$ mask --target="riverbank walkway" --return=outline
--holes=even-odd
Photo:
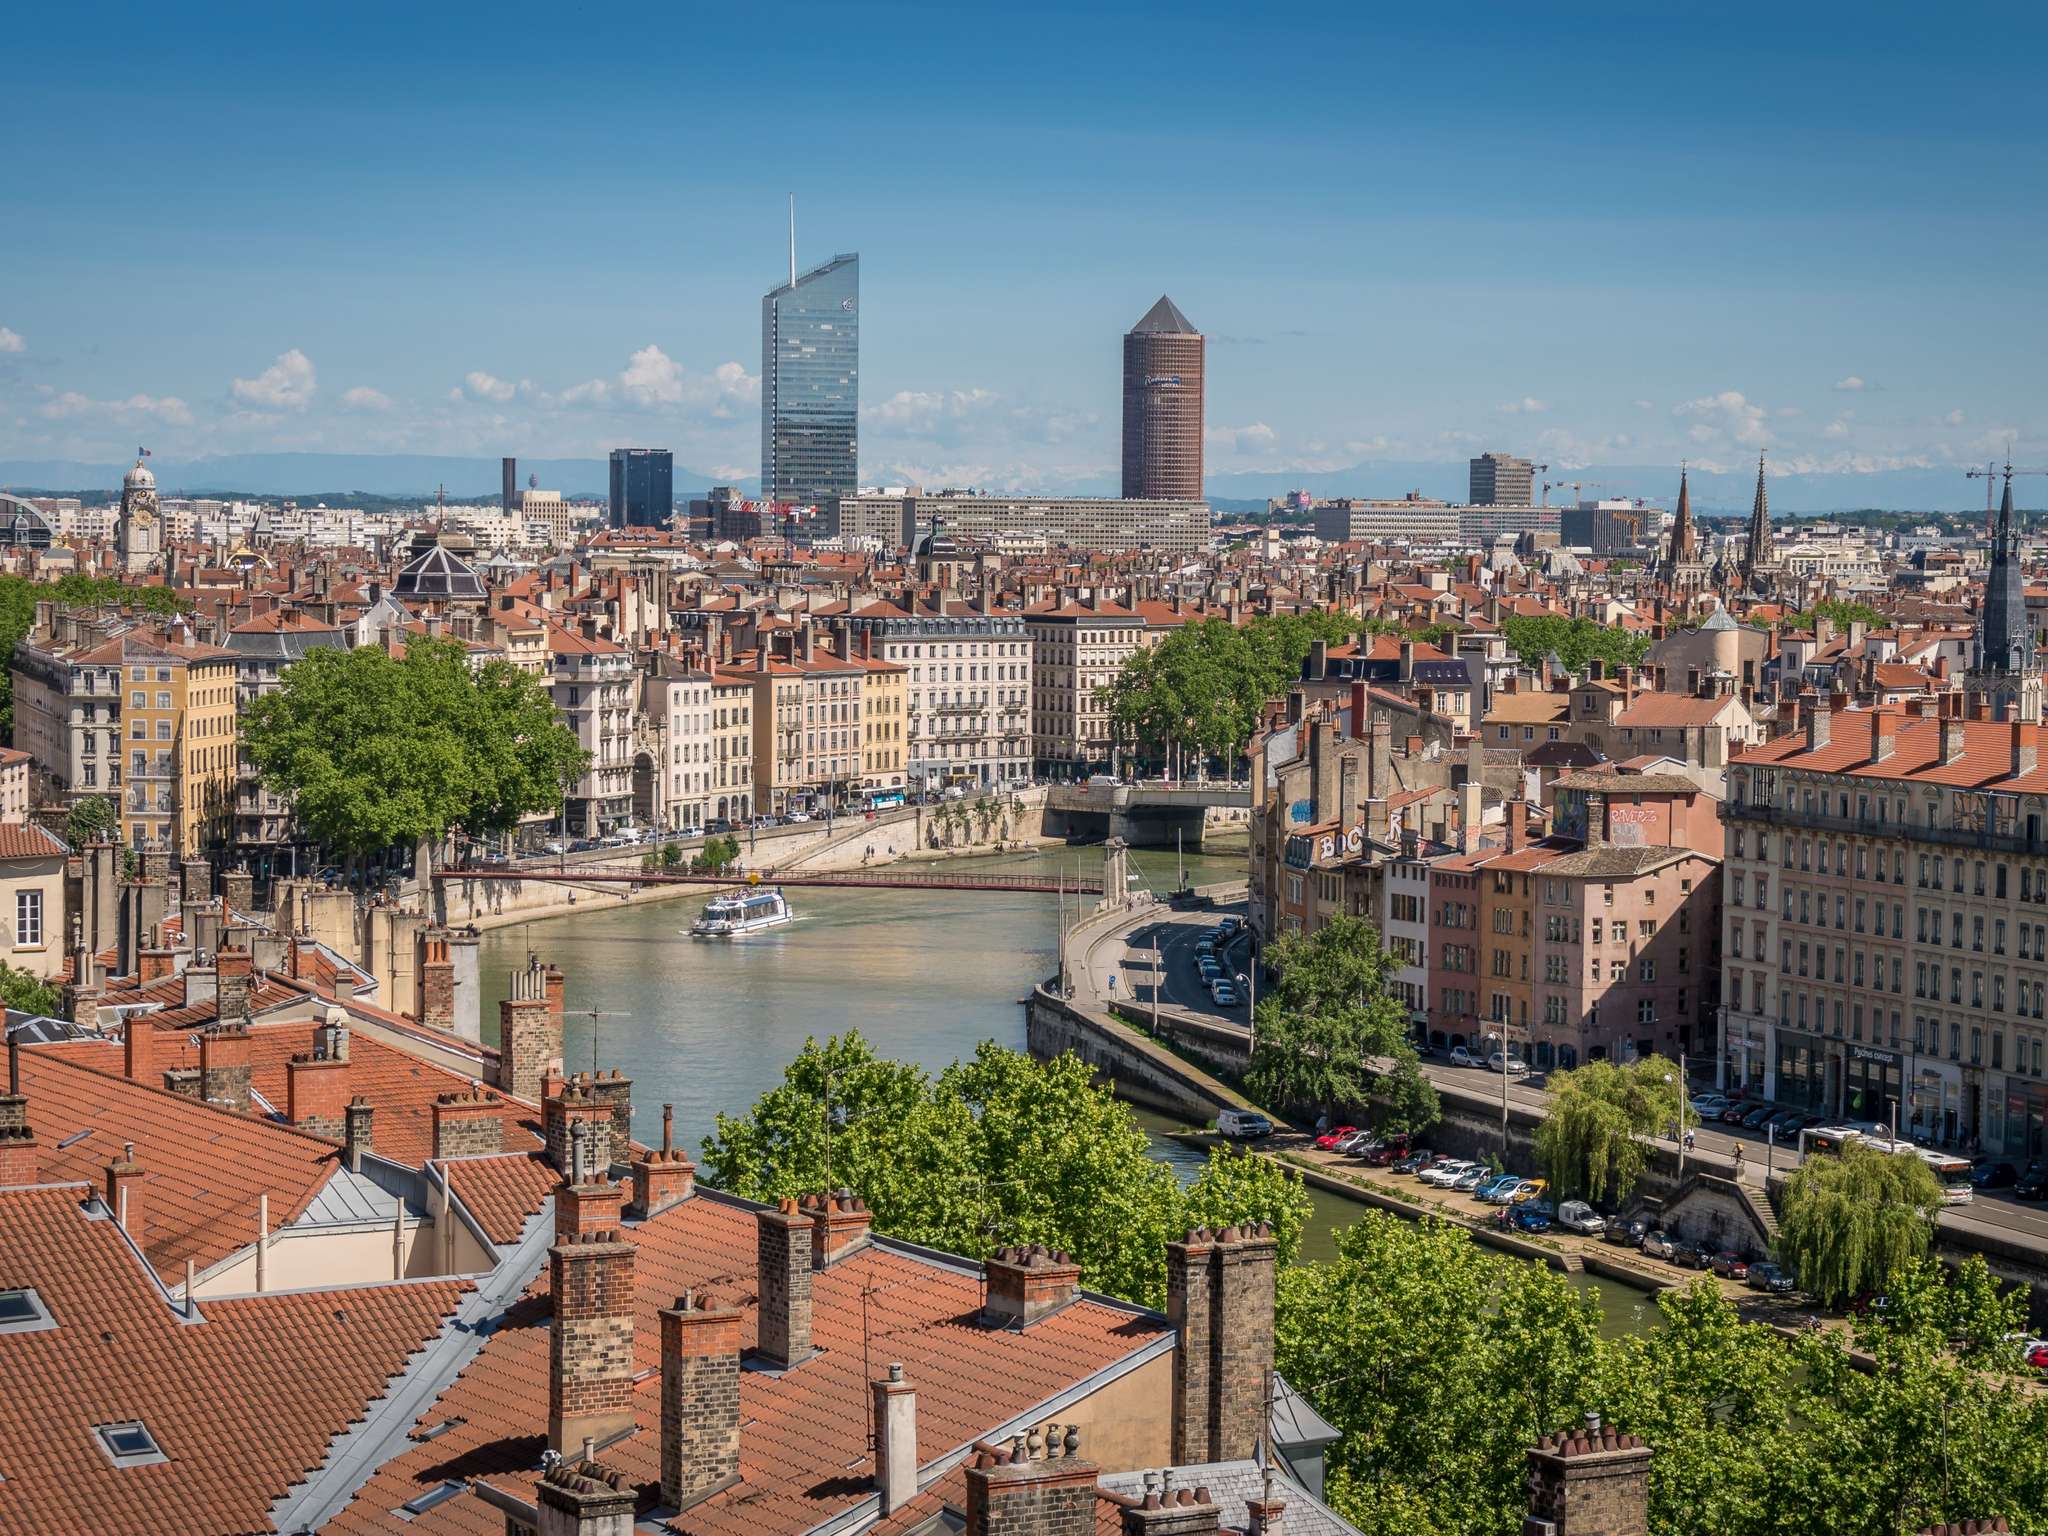
[[[868,869],[841,871],[781,870],[773,866],[741,872],[693,872],[685,870],[645,870],[636,865],[587,864],[554,868],[534,867],[467,866],[434,871],[435,881],[535,881],[573,884],[654,885],[826,887],[977,892],[1021,892],[1102,895],[1101,876],[953,872],[942,867],[910,868],[892,864]]]

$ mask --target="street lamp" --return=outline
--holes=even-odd
[[[1256,960],[1251,960],[1249,973],[1238,973],[1236,977],[1237,982],[1246,989],[1248,1016],[1248,1037],[1247,1052],[1248,1058],[1256,1049]]]
[[[1683,1179],[1685,1143],[1684,1134],[1685,1099],[1683,1089],[1683,1056],[1681,1055],[1679,1077],[1669,1073],[1664,1074],[1663,1081],[1674,1085],[1677,1108],[1675,1119],[1677,1159],[1677,1184],[1682,1185]]]

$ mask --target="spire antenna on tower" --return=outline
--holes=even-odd
[[[794,197],[792,192],[789,196],[789,283],[792,288],[796,287],[797,277],[796,233],[794,210]]]

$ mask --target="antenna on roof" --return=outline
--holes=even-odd
[[[794,211],[794,197],[792,192],[789,197],[789,283],[792,288],[796,287],[797,276],[796,237]]]

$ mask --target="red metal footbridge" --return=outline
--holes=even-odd
[[[892,865],[848,871],[779,871],[775,868],[719,873],[643,869],[636,866],[592,864],[567,866],[540,865],[460,867],[434,870],[436,881],[542,881],[570,884],[642,886],[665,885],[731,886],[753,884],[798,887],[951,891],[1103,894],[1102,875],[967,873],[939,866],[928,869]]]

